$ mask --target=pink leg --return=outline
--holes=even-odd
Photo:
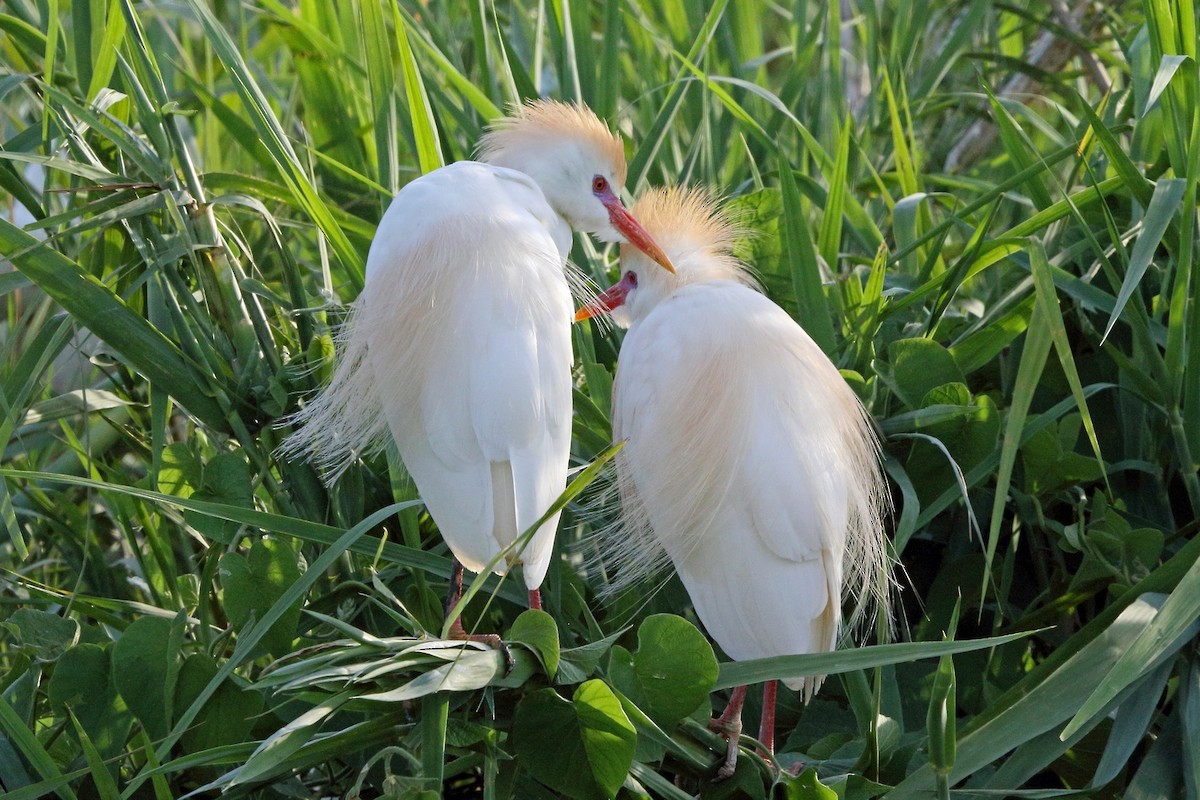
[[[709,721],[709,728],[724,737],[728,743],[725,760],[718,772],[718,779],[725,779],[731,776],[734,772],[736,765],[738,751],[738,740],[742,731],[741,714],[747,690],[747,686],[738,686],[732,692],[725,711],[717,719]]]
[[[482,642],[503,649],[507,657],[507,652],[498,634],[470,634],[465,630],[460,616],[454,620],[449,631],[449,638],[453,640]],[[446,617],[449,615],[462,596],[463,566],[457,559],[453,559],[450,580],[450,589],[446,603]]]
[[[528,597],[529,607],[532,609],[536,609],[540,610],[543,608],[541,598],[540,589],[536,588],[528,591]]]
[[[760,728],[758,739],[764,745],[767,754],[774,754],[774,731],[777,685],[777,681],[772,681],[765,682],[763,690],[763,704]]]

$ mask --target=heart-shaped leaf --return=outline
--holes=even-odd
[[[179,668],[179,641],[172,642],[173,624],[171,620],[147,616],[134,621],[113,645],[112,659],[114,680],[117,688],[129,708],[154,739],[164,737],[170,729],[172,704],[167,701],[174,696],[174,689]]]
[[[295,553],[287,543],[276,539],[259,539],[254,542],[247,556],[232,552],[225,553],[220,560],[219,569],[223,591],[223,605],[231,623],[240,631],[253,618],[261,618],[274,604],[301,576]],[[274,624],[262,639],[261,646],[272,655],[281,656],[289,652],[300,616],[300,601],[298,601]]]
[[[552,689],[543,689],[526,696],[517,707],[513,730],[513,743],[521,763],[533,777],[557,793],[579,800],[607,800],[614,797],[623,784],[633,760],[636,741],[635,730],[621,708],[619,700],[602,681],[594,679],[581,684],[569,703]]]
[[[656,614],[647,618],[638,629],[638,650],[632,655],[622,648],[614,647],[610,667],[610,674],[615,686],[661,726],[669,727],[690,714],[705,701],[713,689],[718,673],[718,664],[711,646],[700,632],[684,618],[671,614]]]
[[[537,609],[528,609],[520,614],[511,627],[507,637],[507,641],[528,647],[537,657],[549,677],[553,678],[557,670],[560,657],[560,646],[557,627],[552,617],[544,611]]]

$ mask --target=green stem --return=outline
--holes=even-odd
[[[440,794],[443,781],[447,722],[448,724],[449,695],[444,692],[435,692],[422,697],[421,716],[422,740],[421,752],[422,774],[432,790]]]

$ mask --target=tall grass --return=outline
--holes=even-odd
[[[176,3],[11,0],[0,11],[0,254],[16,268],[0,275],[7,312],[0,344],[0,560],[0,664],[0,784],[8,797],[179,797],[195,789],[259,796],[744,797],[948,797],[951,791],[1164,798],[1196,793],[1200,766],[1200,666],[1193,645],[1199,613],[1200,281],[1195,280],[1200,93],[1194,4],[1153,0],[1056,13],[1057,3],[954,2],[522,2]],[[523,610],[521,587],[491,577],[474,585],[468,622],[505,635],[511,655],[437,642],[450,557],[390,454],[356,466],[328,491],[308,464],[276,458],[281,419],[330,374],[333,331],[362,285],[366,248],[391,195],[419,173],[470,155],[481,129],[508,104],[538,94],[586,101],[628,138],[631,190],[671,182],[708,185],[736,204],[757,232],[740,246],[767,289],[832,356],[879,422],[897,506],[892,533],[910,642],[818,655],[731,664],[699,634],[678,580],[597,605],[605,577],[579,568],[599,520],[571,496],[545,592],[551,617]],[[779,764],[806,768],[796,779],[747,751],[733,779],[712,784],[720,747],[701,724],[727,687],[801,671],[836,674],[809,707],[782,700]],[[609,399],[619,333],[579,327],[574,456],[581,491],[610,453]],[[612,258],[580,238],[573,260],[602,283]]]

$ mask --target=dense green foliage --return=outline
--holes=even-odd
[[[1067,13],[1060,3],[727,0],[444,2],[9,0],[0,10],[0,201],[20,222],[0,221],[0,253],[17,268],[0,276],[7,314],[0,344],[0,665],[0,784],[9,797],[179,797],[201,786],[257,796],[710,797],[949,797],[950,787],[1154,799],[1196,794],[1200,780],[1200,660],[1193,642],[1199,609],[1200,281],[1194,279],[1200,115],[1196,20],[1191,0],[1112,3]],[[905,642],[815,656],[730,664],[697,630],[678,580],[597,604],[605,577],[581,567],[603,519],[570,492],[557,558],[544,589],[549,615],[525,609],[518,581],[476,580],[465,617],[478,630],[502,632],[509,653],[438,640],[449,555],[398,469],[383,457],[356,466],[330,491],[307,464],[278,460],[279,421],[329,375],[333,330],[360,288],[372,230],[393,193],[416,174],[469,155],[484,125],[515,99],[539,95],[585,100],[629,140],[630,192],[658,183],[704,184],[731,198],[758,232],[741,245],[770,295],[798,319],[844,371],[880,425],[895,496],[894,532]],[[746,750],[733,779],[712,783],[721,743],[702,724],[733,684],[798,673],[833,675],[809,707],[781,694],[778,763],[808,768],[794,779]],[[609,395],[619,333],[578,326],[574,456],[580,466],[610,457]],[[581,237],[573,259],[603,285],[612,258]]]

